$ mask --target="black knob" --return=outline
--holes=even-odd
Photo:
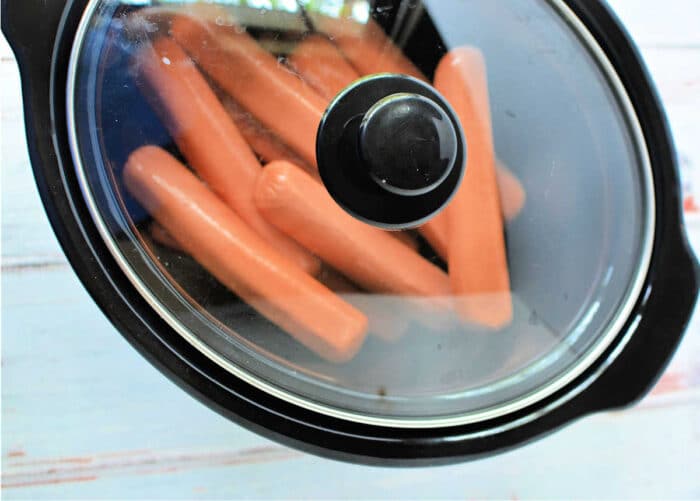
[[[320,175],[328,191],[337,203],[352,215],[366,222],[385,228],[400,229],[418,226],[438,213],[451,198],[463,177],[466,155],[466,144],[458,118],[450,106],[434,88],[420,80],[402,75],[380,74],[359,80],[341,92],[332,102],[322,118],[317,135],[317,161]]]
[[[457,152],[457,135],[448,115],[440,106],[430,99],[418,94],[398,93],[387,96],[376,103],[366,113],[360,125],[360,153],[368,168],[370,176],[382,188],[393,193],[408,196],[422,195],[432,190],[444,180],[452,169]]]

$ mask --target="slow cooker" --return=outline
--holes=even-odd
[[[234,422],[284,444],[326,457],[371,464],[412,465],[449,463],[501,452],[545,435],[589,413],[630,405],[641,398],[659,377],[681,339],[698,294],[697,265],[684,234],[677,161],[665,116],[640,55],[608,7],[599,0],[256,0],[171,1],[145,0],[2,1],[2,27],[16,54],[22,78],[26,130],[35,179],[50,222],[76,274],[117,330],[150,362],[188,393]]]

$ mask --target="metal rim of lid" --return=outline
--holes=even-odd
[[[638,269],[617,312],[605,331],[600,334],[596,343],[567,371],[538,389],[502,405],[456,415],[431,418],[395,418],[362,414],[321,404],[274,386],[228,361],[212,350],[182,325],[152,293],[123,255],[111,234],[92,193],[81,157],[74,112],[78,63],[93,15],[104,0],[88,0],[75,34],[69,58],[66,88],[66,113],[69,145],[79,185],[92,219],[108,250],[126,277],[157,314],[176,332],[196,349],[223,369],[256,388],[274,397],[307,410],[346,421],[389,428],[435,429],[476,423],[511,414],[545,399],[572,382],[599,359],[624,327],[640,295],[649,269],[655,236],[656,204],[654,192],[654,179],[645,138],[633,105],[615,68],[593,36],[564,0],[546,0],[581,40],[604,75],[626,119],[640,163],[644,195],[643,237]],[[613,362],[622,350],[628,337],[627,333],[619,348],[612,351],[605,362],[605,367]],[[548,406],[545,411],[550,411],[565,402],[578,392],[573,391],[569,397],[558,399],[554,407]]]

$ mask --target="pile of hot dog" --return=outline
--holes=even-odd
[[[519,181],[495,159],[484,60],[476,48],[457,48],[446,54],[438,65],[433,84],[457,111],[470,145],[465,178],[449,207],[418,230],[448,265],[448,274],[417,252],[415,239],[410,232],[387,232],[354,219],[334,202],[319,180],[315,164],[315,134],[327,104],[340,90],[361,76],[381,72],[403,73],[426,80],[376,24],[318,18],[316,33],[305,36],[283,60],[277,58],[234,22],[221,26],[209,17],[183,12],[168,12],[166,25],[141,46],[132,63],[135,81],[168,128],[189,169],[158,146],[143,146],[131,154],[122,173],[127,189],[155,219],[154,237],[189,254],[224,285],[304,345],[331,362],[347,362],[358,352],[368,331],[387,338],[396,337],[397,328],[385,332],[381,323],[405,321],[371,309],[368,301],[345,299],[338,292],[363,291],[405,296],[407,301],[416,301],[418,316],[427,309],[455,311],[460,320],[492,329],[504,328],[513,318],[503,227],[505,221],[518,215],[526,196]]]

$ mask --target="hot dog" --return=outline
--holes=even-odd
[[[315,352],[331,361],[340,362],[349,360],[359,349],[364,339],[367,326],[366,316],[298,268],[292,261],[277,251],[257,234],[178,161],[162,149],[152,146],[145,146],[132,153],[127,162],[123,175],[127,188],[152,216],[174,237],[177,243],[223,284],[228,287],[254,308]]]
[[[512,316],[512,305],[502,217],[499,199],[490,114],[488,110],[488,92],[485,63],[479,50],[466,47],[451,50],[439,63],[435,76],[435,86],[452,105],[459,117],[465,132],[470,141],[470,152],[465,177],[447,210],[448,234],[448,261],[450,280],[455,297],[455,307],[461,318],[493,328],[500,328],[510,323]]]
[[[297,45],[288,59],[289,64],[298,74],[322,96],[330,101],[342,90],[360,76],[334,44],[326,37],[319,35],[310,35]]]
[[[310,14],[311,20],[317,30],[328,35],[338,46],[360,74],[367,75],[386,72],[404,74],[426,81],[426,77],[420,71],[401,51],[374,20],[370,19],[365,23],[360,23],[348,18],[338,19],[316,14]]]
[[[228,95],[221,93],[219,97],[223,105],[247,142],[256,153],[268,162],[280,160],[286,160],[302,168],[320,182],[320,178],[316,169],[309,166],[297,155],[251,115],[239,105]],[[418,246],[416,241],[409,233],[396,231],[389,234],[416,251]],[[342,59],[336,48],[330,44],[332,49]],[[308,60],[308,65],[312,66],[312,62]],[[350,69],[356,77],[354,70]],[[329,61],[324,61],[325,65]]]
[[[255,152],[264,159],[271,161],[284,160],[301,167],[315,179],[320,182],[317,170],[307,165],[292,151],[244,110],[227,95],[220,96],[222,103],[243,136]],[[388,233],[404,244],[415,250],[418,248],[418,243],[410,233],[403,231],[393,231]]]
[[[408,303],[404,297],[396,296],[379,295],[364,292],[339,273],[327,266],[322,267],[316,278],[322,284],[331,290],[337,293],[346,301],[366,315],[368,320],[367,333],[388,342],[395,342],[405,334],[410,324],[410,320],[415,312],[412,303]],[[174,250],[184,252],[175,239],[156,220],[149,225],[149,231],[153,240]],[[422,311],[417,320],[425,320],[426,311]],[[431,323],[428,327],[435,328]]]
[[[168,127],[180,150],[193,168],[211,188],[218,195],[255,231],[308,272],[313,274],[319,271],[320,263],[317,258],[266,222],[255,207],[252,198],[255,182],[261,171],[261,165],[194,64],[173,39],[159,38],[150,46],[144,47],[136,56],[133,67],[137,73],[137,80],[148,97],[155,102],[154,108],[164,115],[163,120]]]
[[[277,160],[287,160],[298,165],[311,174],[318,176],[317,170],[307,164],[293,151],[281,141],[255,118],[252,114],[244,109],[227,94],[222,91],[218,96],[224,108],[238,128],[246,141],[254,152],[266,163]]]
[[[526,193],[520,181],[498,158],[496,161],[496,177],[498,185],[501,212],[505,221],[510,221],[516,218],[521,212],[526,200]],[[448,238],[447,219],[447,210],[445,209],[430,221],[421,227],[421,232],[431,244],[434,249],[443,259],[447,259]]]
[[[214,81],[298,154],[309,164],[315,166],[316,132],[327,102],[288,68],[260,46],[248,34],[237,29],[218,29],[198,20],[184,16],[176,16],[172,23],[171,32],[176,39]],[[280,119],[280,111],[284,109],[284,119]]]
[[[520,213],[525,203],[526,197],[525,191],[521,183],[502,161],[494,157],[495,159],[497,184],[499,192],[500,204],[503,216],[507,222],[513,219]],[[471,85],[470,87],[473,98],[472,101],[475,108],[474,113],[478,113],[481,116],[488,117],[488,125],[491,129],[490,111],[488,89],[487,83],[484,82],[480,85]],[[485,66],[482,62],[477,65],[485,72]],[[484,73],[483,80],[487,79]],[[490,143],[493,144],[492,138]]]
[[[272,162],[265,167],[256,187],[255,198],[256,205],[268,221],[309,249],[359,285],[369,290],[394,294],[422,296],[447,296],[450,292],[448,276],[437,267],[387,233],[355,219],[337,205],[323,187],[301,169],[287,162]]]

